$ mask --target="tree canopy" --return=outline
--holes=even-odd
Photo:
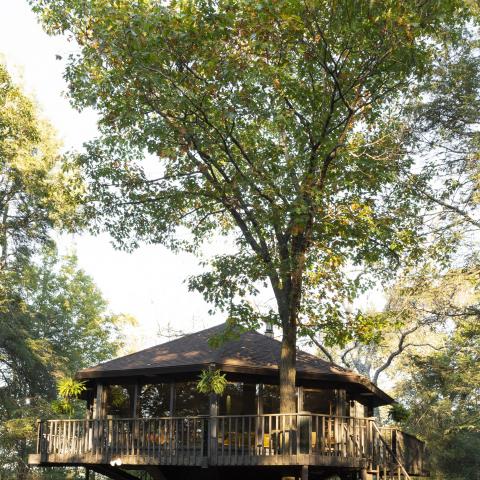
[[[283,339],[280,375],[282,412],[294,410],[295,350],[297,336],[319,331],[329,334],[332,342],[341,342],[353,334],[367,334],[371,327],[364,316],[347,313],[345,306],[375,278],[388,278],[400,265],[417,260],[428,248],[431,257],[444,255],[448,241],[431,246],[425,231],[425,216],[436,197],[421,194],[438,172],[431,165],[420,170],[409,145],[418,143],[412,131],[407,107],[422,97],[422,85],[430,76],[435,59],[468,35],[475,7],[464,1],[283,1],[218,1],[40,0],[33,4],[49,33],[69,33],[79,44],[79,53],[71,57],[66,74],[72,101],[78,108],[93,107],[100,113],[101,139],[91,143],[81,161],[91,183],[86,198],[99,227],[109,231],[121,247],[134,247],[142,241],[195,250],[215,233],[229,236],[235,246],[231,254],[217,254],[210,263],[210,270],[190,280],[190,287],[201,291],[207,300],[227,312],[233,321],[251,326],[263,318],[281,327]],[[256,313],[248,299],[268,284],[274,292],[275,308]]]
[[[60,153],[60,145],[50,124],[41,118],[35,105],[11,79],[4,65],[0,64],[0,249],[0,269],[12,268],[21,255],[28,256],[49,240],[51,228],[56,227],[71,229],[79,228],[81,216],[79,199],[83,183],[76,168],[65,170],[65,162]]]

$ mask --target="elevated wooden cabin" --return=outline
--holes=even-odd
[[[85,419],[71,420],[62,419],[39,421],[37,453],[30,456],[30,464],[43,466],[80,465],[119,480],[134,479],[132,472],[144,471],[153,479],[234,478],[261,474],[261,478],[328,478],[334,474],[346,479],[398,479],[426,475],[423,442],[396,429],[379,427],[373,418],[373,408],[392,403],[393,399],[366,378],[302,351],[297,351],[297,412],[279,414],[279,366],[281,344],[269,336],[247,331],[213,349],[209,343],[210,339],[224,332],[224,324],[80,371],[77,377],[86,381],[87,414]],[[197,389],[199,374],[206,369],[218,369],[227,375],[228,385],[222,395],[200,393]]]

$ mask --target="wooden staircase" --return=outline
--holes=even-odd
[[[372,423],[375,433],[383,448],[383,455],[378,455],[378,459],[373,458],[370,467],[367,471],[367,478],[363,480],[412,480],[405,467],[392,449],[389,443],[385,438],[381,431],[375,423]]]

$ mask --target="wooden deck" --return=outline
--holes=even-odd
[[[123,467],[144,465],[207,466],[297,465],[324,466],[357,469],[365,468],[370,471],[392,471],[401,465],[412,476],[425,474],[425,448],[423,442],[396,429],[380,429],[374,425],[374,419],[306,414],[305,413],[239,416],[193,417],[174,417],[143,419],[57,420],[40,421],[38,425],[37,453],[30,456],[29,463],[40,465],[81,465],[110,464],[114,462]]]

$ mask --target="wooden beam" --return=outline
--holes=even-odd
[[[119,468],[105,465],[96,465],[90,467],[92,470],[113,480],[138,480],[138,477],[134,476],[123,470]]]

